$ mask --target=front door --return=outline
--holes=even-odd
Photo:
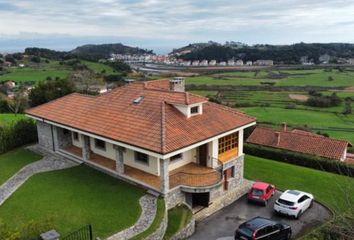
[[[207,166],[207,161],[208,151],[207,153],[208,149],[207,144],[205,144],[203,145],[198,148],[199,154],[199,165],[203,166]]]

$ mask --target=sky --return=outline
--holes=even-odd
[[[118,43],[150,49],[158,53],[169,53],[172,49],[196,42],[206,42],[210,40],[219,42],[234,41],[249,44],[290,44],[300,42],[347,42],[354,43],[354,0],[202,0],[59,0],[0,0],[0,52],[20,51],[27,47],[42,47],[60,50],[69,50],[84,44]]]

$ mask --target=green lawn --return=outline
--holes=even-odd
[[[109,66],[105,64],[99,63],[88,61],[82,60],[81,62],[87,66],[89,68],[97,73],[102,73],[103,69],[104,70],[106,75],[113,74],[114,74],[114,69]]]
[[[354,206],[354,178],[351,178],[339,175],[298,166],[265,159],[257,157],[246,155],[245,166],[245,178],[253,180],[259,180],[275,184],[278,189],[286,190],[287,189],[296,189],[310,192],[310,193],[314,194],[315,198],[329,207],[336,213],[339,214],[343,213]]]
[[[20,148],[8,152],[4,154],[0,155],[0,185],[1,185],[5,182],[12,176],[25,166],[42,158],[43,157],[30,151],[22,148]]]
[[[9,114],[1,113],[0,116],[0,125],[3,124],[7,124],[18,121],[19,120],[27,118],[24,114]]]
[[[69,233],[87,224],[92,224],[95,237],[105,238],[134,224],[138,219],[141,213],[141,209],[139,203],[139,199],[143,196],[144,192],[140,189],[83,165],[73,168],[57,171],[38,174],[32,177],[3,204],[0,208],[0,215],[2,219],[8,226],[20,228],[24,224],[32,220],[38,221],[52,218],[56,229],[64,236]]]
[[[185,227],[190,221],[192,217],[192,213],[188,207],[184,205],[180,205],[173,208],[168,211],[168,226],[165,234],[164,239],[168,240],[169,239],[176,233]]]

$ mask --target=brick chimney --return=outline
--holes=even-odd
[[[287,124],[288,123],[284,122],[282,124],[282,129],[285,133],[287,130]]]
[[[276,131],[278,132],[275,132],[277,142],[276,146],[279,146],[280,142],[280,132]]]

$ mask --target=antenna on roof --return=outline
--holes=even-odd
[[[133,104],[137,104],[136,105],[140,103],[144,98],[144,96],[139,96],[139,97],[133,100]]]

